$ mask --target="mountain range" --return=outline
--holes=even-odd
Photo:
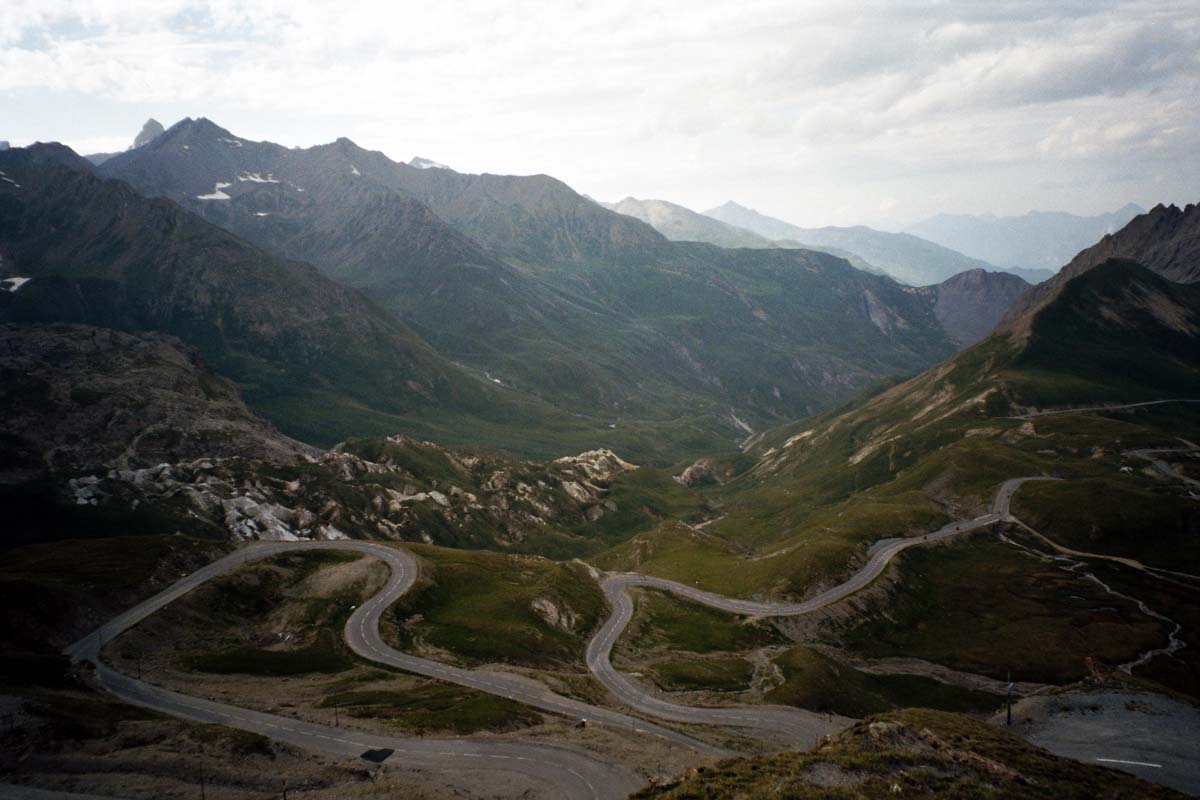
[[[640,200],[632,197],[628,197],[618,203],[601,204],[616,212],[639,219],[655,228],[660,234],[673,241],[698,241],[728,248],[734,247],[808,249],[831,254],[846,260],[859,269],[876,274],[887,274],[855,254],[835,247],[819,247],[788,240],[772,240],[747,230],[698,213],[679,205],[661,200]]]
[[[676,443],[638,453],[669,453],[684,437],[708,447],[766,424],[834,404],[886,374],[913,372],[944,356],[970,337],[941,323],[954,317],[935,310],[934,293],[912,293],[883,276],[866,274],[838,258],[794,247],[733,250],[692,242],[674,242],[635,218],[612,212],[548,176],[464,175],[446,167],[422,168],[397,162],[345,140],[302,150],[243,139],[205,119],[186,119],[145,145],[115,156],[98,167],[103,175],[125,181],[147,196],[162,196],[282,258],[303,259],[395,314],[438,351],[493,382],[614,430],[641,425],[645,436],[674,438]],[[998,293],[996,314],[1011,298]]]
[[[1194,441],[1200,441],[1200,207],[1156,207],[1090,245],[1040,285],[914,236],[854,228],[801,229],[728,203],[708,217],[666,202],[627,200],[608,209],[549,176],[468,175],[418,158],[405,165],[344,140],[305,149],[243,139],[207,120],[184,120],[97,164],[56,143],[0,151],[0,498],[5,508],[1,676],[19,704],[5,734],[30,758],[7,759],[19,781],[90,790],[93,771],[158,787],[163,757],[204,745],[205,759],[231,758],[217,778],[228,787],[255,769],[293,776],[292,748],[209,724],[170,732],[168,720],[96,698],[115,673],[69,667],[60,647],[231,550],[254,540],[375,540],[405,544],[419,564],[413,585],[384,616],[390,646],[461,669],[505,663],[518,691],[493,696],[365,666],[342,650],[346,616],[388,578],[379,566],[301,551],[189,591],[190,610],[102,643],[116,670],[146,672],[155,686],[260,709],[286,697],[287,715],[348,732],[413,716],[501,711],[549,688],[600,703],[584,672],[590,641],[621,638],[605,663],[678,703],[794,706],[847,727],[804,753],[753,746],[720,732],[707,741],[753,756],[715,763],[656,744],[686,774],[633,795],[676,798],[787,790],[1038,797],[1079,790],[1165,798],[1130,778],[1048,756],[995,725],[930,708],[991,715],[1013,691],[1085,726],[1146,717],[1157,692],[1200,697],[1200,546]],[[647,773],[648,757],[571,715],[571,743]],[[820,613],[747,619],[740,601],[820,598]],[[709,609],[649,590],[657,577],[729,598]],[[579,645],[569,659],[527,664],[509,644],[537,654],[559,635]],[[558,721],[522,733],[504,718],[489,729],[556,743],[568,726]],[[632,571],[643,589],[606,600],[607,580]],[[361,783],[361,770],[328,762],[329,785]],[[606,601],[632,621],[623,633],[602,622]],[[1128,692],[1100,713],[1081,694]],[[857,265],[903,272],[914,284]]]
[[[1034,288],[1005,312],[1004,319],[1011,322],[1036,310],[1058,294],[1069,281],[1110,259],[1130,260],[1142,264],[1169,281],[1186,284],[1200,283],[1200,206],[1190,204],[1183,209],[1174,206],[1158,206],[1136,217],[1118,231],[1107,235],[1091,246],[1081,251],[1050,280]]]
[[[1144,209],[1132,203],[1112,212],[1093,216],[1081,216],[1063,212],[1032,211],[1020,216],[940,214],[908,227],[907,232],[966,254],[1004,267],[1055,270],[1068,261],[1078,252],[1094,243],[1103,236],[1119,230],[1137,215],[1144,213]]]
[[[835,247],[855,254],[897,280],[910,285],[927,285],[941,282],[960,272],[976,269],[1008,271],[1033,284],[1049,277],[1051,272],[1013,268],[1001,268],[910,234],[884,232],[864,226],[805,228],[768,216],[730,201],[718,207],[705,211],[705,215],[775,241],[786,240],[817,247]]]
[[[187,212],[171,201],[142,197],[127,184],[97,177],[91,164],[61,145],[38,145],[0,153],[0,213],[0,258],[7,272],[31,278],[17,290],[0,294],[0,318],[16,322],[68,322],[175,335],[194,346],[218,372],[238,382],[249,403],[298,436],[320,444],[336,440],[345,427],[361,429],[370,413],[408,417],[411,426],[423,412],[436,409],[438,415],[512,419],[517,412],[499,389],[447,362],[399,320],[306,264],[280,259]]]

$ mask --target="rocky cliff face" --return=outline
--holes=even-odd
[[[132,146],[135,148],[141,147],[153,141],[164,133],[164,129],[161,123],[151,117],[143,126],[139,133],[135,138]]]
[[[1097,243],[1079,253],[1050,280],[1031,289],[1006,313],[1003,322],[1012,323],[1046,305],[1074,278],[1114,258],[1135,261],[1168,280],[1178,283],[1200,283],[1200,205],[1193,204],[1181,209],[1175,206],[1158,205],[1150,211],[1136,217],[1119,231],[1105,236]]]
[[[264,463],[291,463],[314,451],[281,435],[245,407],[234,384],[205,370],[196,351],[173,337],[150,333],[134,334],[81,325],[0,326],[0,438],[4,443],[4,455],[0,463],[0,481],[46,474],[84,470],[100,464],[129,469],[202,457],[252,456]]]
[[[1008,308],[1030,288],[1027,282],[1012,274],[977,269],[960,273],[937,285],[912,290],[931,299],[936,317],[951,338],[961,347],[972,344],[990,333]]]

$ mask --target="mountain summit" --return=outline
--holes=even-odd
[[[1188,284],[1200,282],[1200,205],[1190,204],[1183,209],[1160,204],[1147,213],[1137,216],[1117,232],[1107,235],[1094,245],[1081,251],[1050,280],[1032,289],[1010,308],[1003,319],[1009,324],[1046,305],[1069,281],[1111,259],[1122,259],[1135,261],[1169,281]]]
[[[633,217],[649,224],[672,241],[694,241],[705,242],[723,247],[741,247],[762,248],[775,246],[770,239],[711,217],[700,214],[680,205],[661,200],[628,197],[616,203],[602,203],[605,207],[618,213]]]
[[[164,133],[164,129],[161,123],[151,117],[144,125],[140,132],[135,138],[132,147],[136,148],[144,146],[160,136]]]

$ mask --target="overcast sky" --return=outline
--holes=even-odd
[[[601,0],[594,2],[361,2],[129,0],[4,0],[0,21],[0,140],[60,140],[83,152],[123,150],[150,115],[169,125],[183,116],[207,116],[240,136],[305,146],[346,136],[401,161],[420,154],[469,172],[550,173],[598,199],[615,200],[627,195],[668,199],[702,210],[730,199],[802,225],[869,223],[896,227],[940,211],[1013,214],[1036,208],[1095,213],[1134,203],[1200,201],[1200,2],[998,2],[913,4],[742,0],[722,3]]]

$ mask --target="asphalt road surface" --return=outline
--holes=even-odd
[[[307,750],[354,758],[370,748],[394,748],[394,758],[406,766],[438,770],[493,769],[522,774],[549,791],[548,796],[590,800],[625,797],[643,783],[631,769],[603,763],[580,752],[560,747],[468,738],[444,739],[370,735],[306,722],[179,694],[130,677],[105,666],[99,659],[101,645],[204,582],[256,560],[284,552],[303,550],[353,550],[382,559],[393,569],[385,588],[349,618],[346,629],[348,644],[361,655],[411,671],[470,686],[564,714],[569,709],[557,707],[560,701],[581,706],[590,714],[594,708],[544,691],[545,696],[534,696],[527,685],[514,689],[493,683],[486,673],[475,675],[390,650],[379,638],[377,625],[382,611],[411,586],[416,576],[415,562],[407,552],[368,541],[258,543],[245,547],[189,575],[167,589],[126,612],[67,648],[67,655],[95,664],[98,684],[125,701],[185,719],[228,726],[258,733]],[[629,721],[625,728],[656,728],[651,724],[596,707],[594,711]],[[688,738],[662,728],[674,738]],[[454,680],[463,672],[470,680]]]
[[[98,684],[123,700],[182,718],[254,731],[308,750],[354,757],[371,748],[392,747],[406,766],[453,770],[472,768],[511,771],[552,787],[556,796],[567,798],[624,797],[641,783],[633,771],[604,763],[569,748],[468,738],[450,739],[380,736],[351,732],[183,695],[135,679],[109,668],[99,660],[103,644],[203,583],[252,562],[280,553],[310,550],[338,550],[359,552],[387,562],[392,574],[382,590],[352,613],[343,632],[349,647],[361,657],[418,674],[490,693],[575,719],[608,725],[635,734],[656,736],[708,755],[729,755],[727,751],[641,719],[558,695],[535,681],[517,675],[459,668],[396,651],[383,642],[378,627],[384,612],[412,586],[418,574],[415,559],[404,550],[379,543],[349,540],[324,542],[264,542],[252,544],[202,568],[107,623],[65,650],[74,659],[95,663]],[[654,697],[616,671],[610,663],[611,648],[633,614],[627,586],[656,587],[731,613],[753,616],[790,616],[811,613],[859,591],[878,577],[895,556],[907,548],[941,540],[1009,518],[1010,497],[1022,482],[1044,478],[1022,478],[1006,481],[998,491],[991,512],[973,520],[956,522],[924,536],[887,541],[872,554],[866,564],[847,581],[801,603],[768,603],[729,598],[660,578],[633,574],[608,575],[601,584],[614,610],[586,649],[588,667],[619,700],[638,712],[670,721],[743,729],[800,746],[809,746],[816,737],[841,727],[846,721],[779,706],[705,708],[677,705]]]
[[[1165,399],[1124,404],[1103,405],[1099,406],[1065,408],[1034,411],[1021,415],[1016,416],[1017,419],[1029,419],[1044,416],[1074,413],[1112,411],[1174,403],[1200,403],[1200,399],[1184,399]]]
[[[1200,741],[1195,733],[1200,729],[1200,708],[1162,695],[1134,692],[1103,691],[1087,693],[1030,697],[1016,703],[1013,709],[1014,725],[1012,729],[1032,743],[1059,755],[1092,764],[1121,770],[1192,795],[1200,796]],[[994,722],[1003,725],[1003,718],[997,717]]]
[[[704,708],[670,703],[658,698],[614,668],[611,663],[611,650],[632,618],[633,604],[627,590],[631,587],[651,588],[671,592],[698,603],[733,614],[757,617],[797,616],[812,613],[839,601],[864,588],[881,575],[895,556],[911,547],[934,542],[1010,519],[1009,507],[1013,493],[1026,481],[1053,479],[1040,477],[1023,477],[1005,481],[997,491],[991,512],[972,520],[955,522],[927,535],[887,541],[875,550],[863,567],[845,582],[800,603],[770,603],[730,598],[666,579],[632,573],[612,573],[603,579],[602,587],[613,611],[589,645],[586,653],[588,669],[623,703],[646,714],[672,721],[751,729],[804,742],[845,726],[848,720],[830,718],[795,708],[765,705],[749,707]]]

